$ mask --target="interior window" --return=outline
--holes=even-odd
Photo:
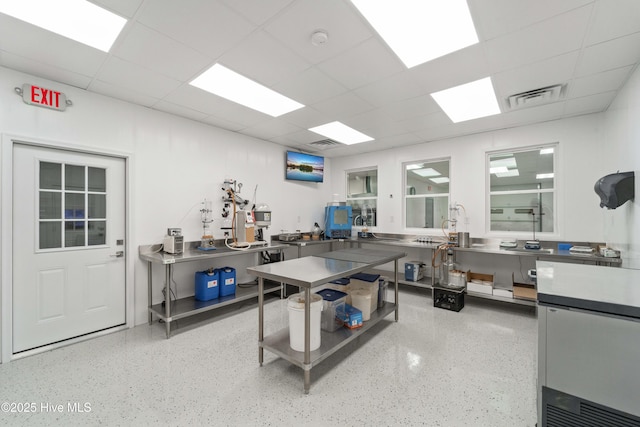
[[[377,225],[377,199],[378,195],[377,186],[377,168],[369,168],[365,170],[347,171],[347,204],[352,206],[353,222],[353,226],[374,227]]]
[[[519,151],[505,151],[488,153],[487,160],[490,187],[489,196],[490,222],[490,231],[540,232],[547,233],[554,233],[555,215],[555,157],[557,150],[557,143]]]
[[[450,159],[441,160],[408,162],[403,165],[405,189],[404,197],[405,201],[405,227],[410,228],[425,228],[429,229],[447,227],[444,222],[448,220],[449,210],[450,178]]]

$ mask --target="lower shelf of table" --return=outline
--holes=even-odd
[[[395,312],[396,304],[387,301],[384,306],[378,309],[371,315],[370,320],[364,322],[362,328],[354,329],[341,328],[333,332],[321,331],[321,347],[310,353],[310,364],[305,366],[304,359],[304,352],[296,351],[290,348],[289,332],[288,328],[283,329],[276,333],[268,336],[264,340],[261,344],[262,348],[269,351],[290,362],[304,369],[309,369],[337,351],[366,332],[390,314]]]
[[[171,316],[167,317],[165,311],[165,306],[161,303],[149,307],[149,311],[165,322],[176,320],[219,308],[242,301],[257,297],[258,295],[258,285],[249,287],[237,286],[235,294],[221,297],[208,301],[198,301],[192,296],[171,301]],[[264,294],[282,290],[282,286],[279,284],[265,282],[264,287]]]

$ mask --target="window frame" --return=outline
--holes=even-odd
[[[533,229],[529,230],[492,230],[491,205],[491,197],[495,195],[526,194],[538,195],[547,194],[552,194],[553,212],[553,217],[551,223],[554,231],[535,231],[535,238],[539,240],[540,237],[549,238],[553,238],[559,236],[559,218],[561,210],[558,204],[561,180],[558,171],[560,152],[560,143],[556,142],[538,144],[514,148],[507,148],[485,152],[485,181],[486,185],[485,196],[485,234],[494,236],[499,235],[517,238],[518,237],[529,239],[533,237]],[[491,191],[491,177],[490,168],[492,155],[511,153],[518,153],[539,151],[546,148],[553,148],[553,153],[549,154],[553,157],[553,184],[552,188],[546,188],[521,190]]]
[[[375,205],[376,218],[375,225],[367,224],[366,228],[374,228],[378,227],[378,220],[380,217],[378,209],[379,209],[379,194],[378,190],[379,176],[379,170],[378,166],[371,166],[365,167],[345,170],[345,198],[347,205],[352,206],[352,201],[356,201],[375,200]],[[376,175],[376,186],[375,197],[350,197],[349,178],[350,174],[353,174],[363,172],[368,172],[370,171],[375,171]],[[352,219],[352,226],[362,227],[362,225],[355,225],[355,214]]]
[[[449,208],[451,203],[452,185],[452,158],[449,156],[429,159],[423,159],[404,161],[402,165],[402,224],[405,231],[413,233],[428,234],[438,233],[442,231],[442,224],[438,224],[434,221],[434,228],[410,227],[407,223],[407,216],[408,210],[407,201],[415,199],[425,199],[430,198],[434,199],[447,197],[447,220],[450,219],[450,212]],[[408,185],[407,178],[407,165],[420,163],[424,164],[439,163],[444,161],[448,162],[449,183],[448,193],[421,194],[411,195],[407,194],[407,189]]]

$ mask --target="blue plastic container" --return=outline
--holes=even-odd
[[[195,299],[199,301],[208,301],[219,297],[220,288],[219,283],[220,282],[218,270],[211,270],[207,271],[195,272]]]
[[[220,278],[220,295],[221,297],[230,295],[234,295],[236,292],[236,270],[231,267],[223,267],[218,270]]]

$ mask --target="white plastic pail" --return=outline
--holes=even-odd
[[[359,289],[351,291],[352,305],[358,309],[362,312],[363,321],[367,321],[370,319],[371,311],[371,306],[372,296],[370,291],[365,289]],[[377,304],[377,298],[376,300],[376,306]]]
[[[288,297],[289,325],[290,346],[294,351],[304,351],[305,333],[305,300],[304,293],[298,293]],[[315,293],[311,294],[310,309],[310,351],[318,349],[321,343],[321,314],[323,306],[323,300],[321,296]]]

